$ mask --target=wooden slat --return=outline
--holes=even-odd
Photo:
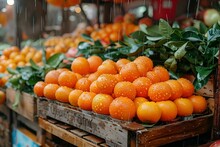
[[[45,120],[41,118],[39,118],[39,123],[40,127],[44,129],[48,132],[68,142],[76,146],[85,147],[96,147],[97,145],[78,136],[70,132],[59,127],[54,124],[52,124]]]
[[[90,134],[88,134],[88,133],[82,130],[78,129],[73,129],[75,130],[71,130],[69,131],[77,135],[78,136],[82,137]]]
[[[92,142],[97,145],[105,142],[105,140],[100,138],[93,135],[87,135],[89,136],[84,136],[83,138],[91,142]]]
[[[157,146],[166,144],[180,140],[193,137],[197,135],[202,134],[208,131],[209,130],[211,130],[212,120],[212,114],[204,116],[203,116],[190,120],[186,121],[182,121],[174,123],[167,125],[155,127],[154,128],[137,131],[137,142],[136,142],[138,146]]]
[[[42,98],[38,98],[38,104],[37,102],[38,110],[38,115],[41,117],[45,118],[49,117],[63,122],[70,125],[88,132],[106,140],[107,143],[112,146],[128,146],[128,130],[122,128],[122,127],[117,121],[113,121],[113,120],[106,116],[101,116],[91,112],[90,113],[83,111],[82,111],[75,107],[73,107],[68,104],[61,103],[56,101],[48,100]]]
[[[14,111],[30,120],[33,122],[34,122],[37,112],[36,109],[36,97],[35,99],[32,95],[25,93],[20,93],[20,94],[20,100],[18,105],[15,109],[13,106],[13,105],[15,102],[15,96],[20,92],[18,92],[11,88],[7,88],[9,89],[6,89],[6,98],[7,96],[6,102],[7,106]]]

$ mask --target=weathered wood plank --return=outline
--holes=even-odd
[[[90,135],[88,133],[82,130],[78,129],[73,129],[75,130],[71,130],[69,131],[75,134],[80,137],[87,136],[85,135]]]
[[[6,102],[7,106],[14,111],[30,120],[33,122],[35,121],[36,114],[37,114],[36,98],[35,98],[31,95],[23,92],[21,93],[20,94],[20,101],[17,107],[13,107],[13,105],[15,102],[15,97],[20,93],[11,88],[7,88],[6,91],[6,98],[7,96]]]
[[[84,136],[83,138],[91,142],[92,142],[97,145],[105,142],[105,140],[100,138],[93,135],[87,135],[89,136]]]
[[[76,146],[85,147],[94,147],[99,146],[95,144],[72,133],[57,126],[55,125],[57,124],[52,124],[45,120],[41,118],[39,118],[39,123],[40,127],[44,129],[48,132],[68,142]]]
[[[206,132],[211,129],[212,121],[212,114],[208,114],[210,115],[207,115],[192,119],[193,120],[182,121],[166,125],[162,126],[160,126],[148,129],[141,130],[136,132],[137,138],[137,143],[136,141],[137,146],[157,146],[166,144],[180,140],[181,140],[192,137],[197,135],[202,134]]]
[[[120,124],[116,121],[109,119],[109,117],[102,117],[93,113],[80,110],[67,104],[61,103],[56,101],[48,100],[47,100],[43,98],[38,98],[38,104],[37,102],[38,110],[38,115],[41,117],[45,118],[50,117],[83,130],[95,135],[106,140],[107,144],[111,145],[112,146],[128,146],[128,130],[122,128]]]

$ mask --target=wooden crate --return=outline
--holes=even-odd
[[[60,138],[65,141],[70,143],[73,145],[83,147],[93,147],[102,146],[105,144],[105,140],[95,136],[91,134],[77,128],[73,127],[69,125],[64,124],[61,122],[57,122],[59,121],[49,119],[47,120],[40,118],[39,119],[39,126],[44,129],[48,132]]]
[[[38,116],[39,116],[45,119],[48,118],[52,118],[60,121],[67,124],[83,130],[104,139],[107,145],[112,146],[124,146],[122,147],[131,146],[144,146],[148,144],[152,146],[156,146],[169,143],[188,138],[204,133],[211,130],[212,120],[212,114],[209,114],[195,118],[183,121],[178,121],[170,124],[158,126],[152,128],[146,129],[144,126],[134,122],[126,122],[120,121],[113,119],[108,116],[99,115],[92,112],[84,111],[76,107],[74,107],[68,104],[58,102],[58,101],[49,100],[44,98],[38,98],[37,104],[38,108]]]
[[[10,137],[11,129],[10,125],[11,127],[10,120],[10,109],[4,105],[0,105],[0,147],[12,146],[11,145],[11,139]]]
[[[9,108],[21,115],[33,122],[36,120],[37,120],[36,117],[37,113],[36,98],[33,96],[29,94],[24,92],[20,93],[19,91],[15,91],[15,90],[11,88],[7,88],[6,91],[6,103]],[[17,106],[15,107],[12,105],[14,104],[16,99],[16,95],[19,95],[19,102]]]

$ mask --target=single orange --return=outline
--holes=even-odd
[[[161,82],[166,81],[170,79],[169,73],[166,68],[165,68],[161,66],[155,66],[153,69],[153,70],[159,77]]]
[[[183,92],[183,89],[181,84],[176,80],[169,80],[165,82],[170,86],[172,90],[172,94],[170,98],[170,100],[174,100],[181,97]]]
[[[68,98],[70,104],[74,106],[78,106],[78,99],[79,97],[83,92],[84,91],[75,89],[73,90],[69,93],[69,97]]]
[[[136,64],[139,71],[141,75],[142,76],[146,76],[146,74],[147,72],[152,70],[153,68],[153,61],[149,58],[145,56],[140,56],[136,58],[133,62]]]
[[[189,97],[189,101],[190,99],[193,105],[193,113],[201,113],[205,111],[207,107],[207,102],[205,98],[201,96],[195,95],[193,95]]]
[[[179,78],[177,81],[180,83],[183,89],[182,97],[190,97],[194,92],[194,85],[188,80],[184,78]]]
[[[192,115],[193,111],[193,103],[187,98],[177,98],[179,99],[175,99],[174,101],[175,105],[176,103],[177,109],[178,116],[188,116]]]
[[[117,69],[114,64],[110,63],[106,63],[104,64],[105,61],[98,67],[97,72],[99,72],[101,74],[117,74],[118,73]]]
[[[90,86],[92,82],[87,78],[82,78],[78,80],[75,85],[75,89],[76,89],[84,91],[89,91],[90,90]]]
[[[172,93],[172,90],[168,84],[164,82],[160,82],[158,83],[153,84],[149,87],[148,94],[149,98],[153,101],[157,102],[158,101],[163,101],[167,100],[171,97]]]
[[[114,90],[114,88],[118,81],[115,76],[116,75],[108,74],[103,74],[101,75],[100,75],[96,81],[97,81],[97,86],[101,91],[99,92],[106,94],[112,94]]]
[[[134,85],[130,82],[124,81],[120,82],[119,82],[115,85],[114,89],[114,93],[115,97],[119,97],[121,96],[131,98],[129,99],[134,100],[136,96],[136,89]]]
[[[143,102],[147,102],[148,100],[146,98],[142,97],[137,97],[133,100],[136,108],[137,111],[137,109]]]
[[[96,72],[98,68],[102,63],[103,61],[101,57],[97,56],[93,55],[95,56],[91,56],[87,59],[89,63],[90,67],[90,71],[91,73]]]
[[[133,85],[135,86],[137,92],[136,96],[140,97],[144,97],[147,98],[148,96],[148,90],[149,88],[152,84],[151,80],[146,77],[140,77],[138,78],[133,81]]]
[[[92,110],[92,104],[93,98],[97,95],[95,93],[91,92],[84,92],[79,96],[78,101],[78,106],[82,109],[90,111]]]
[[[155,71],[148,71],[146,75],[146,77],[150,79],[153,84],[155,83],[159,83],[160,82],[160,78],[156,73]]]
[[[121,68],[120,73],[125,81],[133,82],[133,81],[139,77],[140,77],[140,73],[138,69],[136,64],[132,62],[131,62],[129,63],[128,63]]]
[[[143,103],[138,107],[137,112],[137,116],[140,121],[146,123],[156,123],[160,120],[161,116],[161,112],[162,113],[158,105],[154,102],[145,102]]]
[[[98,88],[97,83],[97,81],[96,80],[92,82],[90,86],[90,92],[93,92],[97,94],[101,92],[102,91]]]
[[[44,87],[48,84],[44,83],[46,82],[41,81],[37,82],[34,86],[34,89],[33,90],[36,95],[40,97],[43,97],[44,95]]]
[[[177,107],[173,101],[167,100],[169,101],[161,101],[156,103],[159,107],[160,108],[162,113],[161,112],[161,116],[160,120],[163,121],[171,121],[175,119],[177,115]]]
[[[115,98],[112,102],[109,107],[109,110],[111,117],[116,119],[123,120],[132,120],[135,116],[136,110],[134,102],[130,99],[126,97],[117,97],[119,98]]]
[[[121,59],[119,59],[116,63],[116,65],[119,72],[123,66],[132,61],[129,60],[124,58]]]
[[[74,73],[70,71],[64,71],[59,75],[58,80],[58,82],[60,86],[66,86],[70,88],[74,88],[77,81],[77,77],[76,77],[75,73]]]
[[[82,75],[86,75],[86,74],[90,73],[90,67],[89,63],[86,58],[82,57],[79,57],[75,58],[71,65],[71,68],[73,72],[78,73]]]
[[[58,78],[60,74],[61,73],[56,70],[52,70],[48,72],[45,77],[45,83],[50,84],[58,84]]]
[[[92,105],[92,110],[97,113],[100,114],[109,115],[109,107],[113,100],[112,96],[105,94],[98,94],[93,98]]]
[[[88,78],[89,80],[93,82],[93,81],[97,80],[100,75],[100,73],[99,72],[95,72],[91,74],[88,76]]]
[[[61,102],[65,102],[65,103],[69,102],[69,98],[68,100],[69,96],[69,95],[72,90],[71,88],[64,86],[60,86],[56,91],[55,96],[56,100],[60,101]]]
[[[54,100],[55,99],[55,95],[56,91],[59,87],[59,85],[55,84],[47,84],[44,88],[44,96],[49,99],[53,99]]]

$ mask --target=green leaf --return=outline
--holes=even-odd
[[[160,31],[159,30],[159,26],[157,25],[153,25],[155,26],[152,26],[148,28],[147,27],[147,32],[145,33],[149,36],[156,37],[161,37]]]
[[[7,67],[7,71],[11,74],[13,75],[18,74],[20,73],[18,71],[11,68]]]
[[[139,24],[140,30],[141,31],[147,34],[147,25],[143,24],[141,24],[140,26]]]
[[[195,32],[191,31],[188,31],[183,34],[183,38],[189,41],[193,41],[191,42],[198,41],[202,41],[203,40],[203,36]]]
[[[199,81],[205,80],[213,71],[213,68],[216,66],[214,65],[213,65],[209,67],[198,66],[196,67],[197,75],[198,76],[196,76]]]
[[[183,41],[171,41],[167,42],[163,45],[166,47],[172,50],[173,51],[175,51],[182,46],[185,42]]]
[[[193,84],[195,88],[195,90],[199,90],[200,89],[205,85],[206,85],[206,84],[208,81],[210,77],[210,75],[208,75],[204,80],[200,80],[196,78],[193,83]]]
[[[219,41],[220,39],[220,30],[218,29],[213,28],[211,29],[207,32],[207,39],[209,43],[212,42]]]
[[[176,81],[179,77],[175,72],[171,71],[169,71],[169,76],[170,74],[171,79],[176,79]]]
[[[42,69],[39,67],[41,66],[39,66],[31,59],[30,58],[30,63],[32,68],[38,70]]]
[[[199,24],[199,29],[200,27],[199,31],[203,34],[205,34],[208,30],[208,29],[204,23],[200,21]]]
[[[180,28],[180,27],[177,21],[175,21],[172,26],[172,28]]]
[[[15,100],[12,106],[14,110],[15,109],[18,107],[18,106],[20,102],[21,91],[20,93],[20,91],[16,91],[15,98]]]
[[[172,56],[168,58],[164,63],[165,67],[171,70],[171,71],[176,72],[177,67],[177,63],[176,59]]]
[[[86,34],[82,34],[82,37],[87,40],[91,42],[95,42],[94,41],[90,36]]]
[[[163,36],[156,37],[148,36],[147,35],[147,39],[151,41],[158,41],[164,38]]]
[[[54,68],[57,68],[59,65],[63,60],[64,58],[65,60],[65,58],[64,54],[58,53],[56,54],[55,54],[48,59],[47,64]]]
[[[170,38],[171,34],[173,33],[173,29],[171,27],[168,22],[162,19],[160,19],[159,24],[159,30],[162,36],[167,37],[165,38]]]
[[[188,43],[187,41],[186,43],[181,46],[174,54],[174,57],[177,59],[181,59],[186,53],[186,47]]]
[[[137,31],[131,34],[131,36],[132,38],[138,40],[140,42],[146,42],[147,40],[146,34],[144,32],[140,31]]]

